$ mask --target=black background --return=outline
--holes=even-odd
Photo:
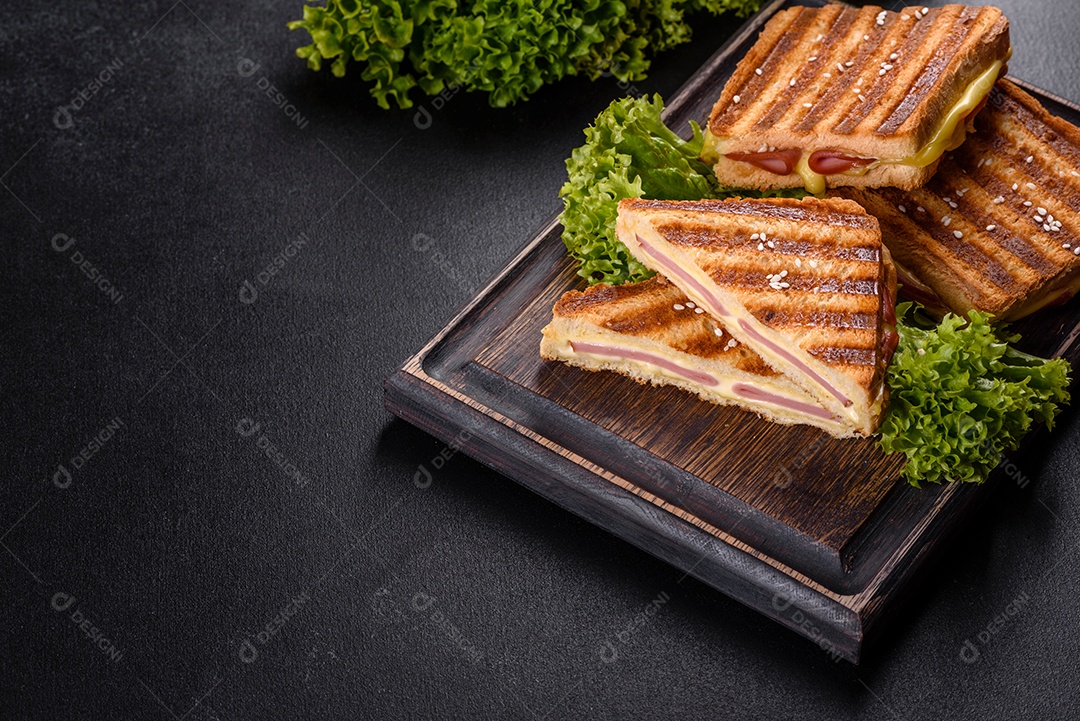
[[[1,216],[4,242],[2,402],[6,480],[0,509],[3,653],[0,704],[4,718],[407,718],[494,717],[951,718],[1057,718],[1077,712],[1078,696],[1077,512],[1080,423],[1071,415],[1020,466],[1030,485],[1001,484],[860,667],[833,663],[819,648],[458,454],[419,489],[412,475],[445,447],[384,411],[381,385],[557,208],[564,161],[597,111],[628,91],[611,79],[563,81],[513,109],[491,110],[481,96],[456,94],[420,129],[412,111],[379,110],[355,70],[343,80],[309,72],[293,52],[308,36],[285,31],[301,3],[165,1],[153,3],[9,2],[0,10]],[[1069,2],[1000,2],[1013,22],[1013,74],[1072,100],[1080,100],[1075,50],[1080,18]],[[629,90],[670,95],[739,24],[702,17],[693,43],[658,57],[649,78]],[[53,114],[111,63],[113,77],[60,129]],[[259,87],[272,83],[307,121],[300,128]],[[71,259],[75,252],[118,290],[115,303]],[[110,423],[120,429],[83,463],[71,461]],[[600,647],[632,627],[615,663],[601,662]],[[977,637],[1018,597],[1022,609],[982,642]],[[258,276],[291,242],[296,252],[265,285]],[[663,593],[670,600],[641,627],[636,615]],[[261,447],[268,443],[302,475],[290,478]],[[100,645],[86,636],[72,614],[99,629]],[[965,639],[980,649],[974,664],[959,657]],[[259,291],[254,303],[238,300],[245,280]],[[423,253],[410,242],[418,232],[432,239]]]

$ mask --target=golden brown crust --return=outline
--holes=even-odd
[[[961,147],[944,160],[939,171],[926,187],[907,192],[886,188],[871,190],[839,190],[835,193],[858,201],[881,220],[883,238],[899,263],[929,287],[957,314],[977,309],[1011,321],[1029,309],[1028,302],[1074,281],[1080,273],[1080,258],[1075,251],[1080,243],[1080,129],[1048,113],[1037,101],[1013,83],[1003,79],[997,83],[987,107],[976,117],[976,130]]]
[[[881,289],[886,280],[878,221],[851,200],[807,198],[803,199],[738,199],[719,201],[673,201],[623,200],[619,207],[619,237],[642,262],[653,262],[647,255],[640,255],[639,229],[647,228],[742,306],[763,325],[829,368],[869,406],[877,396],[885,377],[879,359],[883,322]],[[681,280],[669,275],[669,280],[693,294]]]
[[[808,154],[823,149],[869,158],[907,158],[926,145],[970,84],[996,61],[1006,59],[1010,46],[1008,22],[998,8],[949,5],[922,13],[920,7],[891,12],[871,5],[860,9],[831,4],[822,8],[791,8],[775,15],[730,78],[709,116],[707,150],[717,154],[715,172],[722,183],[738,187],[799,187],[803,183],[797,174],[782,176],[723,158],[723,153],[796,149]],[[934,167],[921,168],[885,163],[861,175],[829,175],[830,185],[918,187],[932,175]]]

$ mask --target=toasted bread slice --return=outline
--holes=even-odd
[[[902,293],[940,314],[948,310],[964,315],[971,308],[992,314],[999,320],[1010,321],[1070,298],[1080,289],[1080,128],[1048,113],[1036,100],[1010,81],[1000,80],[976,121],[977,129],[961,147],[943,159],[938,172],[926,187],[907,192],[886,188],[870,190],[840,189],[835,193],[856,200],[880,220],[883,239],[894,256],[901,276]]]
[[[646,281],[618,286],[594,285],[583,292],[569,291],[554,305],[552,322],[544,328],[540,355],[547,360],[557,360],[589,370],[611,370],[643,383],[674,386],[696,394],[705,401],[722,405],[736,405],[777,423],[813,425],[839,438],[856,434],[852,426],[834,415],[785,376],[775,371],[745,344],[740,344],[675,285],[658,275]]]
[[[662,274],[725,326],[725,331],[757,352],[775,370],[783,374],[860,433],[868,436],[878,427],[886,396],[884,375],[895,341],[891,279],[877,221],[853,201],[809,198],[802,200],[785,199],[702,201],[621,200],[617,224],[618,237],[640,262]]]
[[[916,188],[932,177],[942,153],[961,144],[971,119],[998,76],[1004,73],[1011,52],[1008,21],[997,8],[953,5],[930,9],[911,7],[894,12],[870,5],[859,9],[837,4],[818,8],[796,7],[775,14],[735,71],[712,110],[702,156],[725,186],[767,189],[804,186],[815,194],[836,186]]]

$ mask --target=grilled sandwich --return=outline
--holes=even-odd
[[[917,188],[932,176],[944,151],[958,147],[996,79],[1005,72],[1011,52],[1008,21],[997,8],[950,5],[934,9],[911,7],[894,12],[871,6],[859,9],[837,4],[818,8],[794,7],[774,15],[728,81],[710,116],[702,156],[724,186],[762,189],[804,186],[817,195],[830,186]]]
[[[853,435],[853,429],[783,375],[772,369],[753,350],[735,340],[722,326],[676,287],[659,275],[645,281],[617,286],[595,285],[583,292],[569,291],[554,305],[552,322],[544,328],[540,355],[547,360],[557,360],[589,370],[611,370],[641,382],[679,387],[715,404],[741,406],[777,423],[814,425],[839,438]]]
[[[923,188],[907,192],[886,188],[870,190],[840,189],[837,193],[856,200],[880,220],[883,239],[895,259],[904,295],[940,314],[948,310],[964,315],[970,308],[994,314],[998,320],[1012,321],[1047,306],[1067,301],[1080,289],[1080,128],[1050,114],[1032,97],[1010,81],[999,80],[988,103],[977,119],[977,131],[958,149],[944,158],[936,176]]]
[[[791,199],[674,201],[624,200],[619,203],[617,236],[640,262],[660,273],[723,326],[724,331],[759,354],[767,365],[785,376],[860,435],[875,432],[886,402],[885,371],[896,343],[894,305],[895,278],[875,219],[849,200],[807,198],[801,201]]]

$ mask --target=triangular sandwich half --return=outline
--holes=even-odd
[[[807,198],[795,199],[743,199],[689,201],[621,200],[617,225],[617,236],[640,262],[660,273],[723,325],[726,332],[758,353],[771,368],[783,374],[859,433],[867,436],[877,430],[887,399],[885,372],[896,342],[894,323],[895,273],[883,244],[877,220],[852,200]]]
[[[777,423],[814,425],[839,438],[854,435],[855,429],[762,360],[755,352],[726,333],[720,325],[676,287],[658,275],[646,281],[618,286],[594,285],[583,292],[570,290],[554,305],[552,322],[544,328],[540,355],[547,360],[557,360],[589,370],[609,370],[631,377],[639,382],[675,386],[691,392],[712,403],[741,406]]]

